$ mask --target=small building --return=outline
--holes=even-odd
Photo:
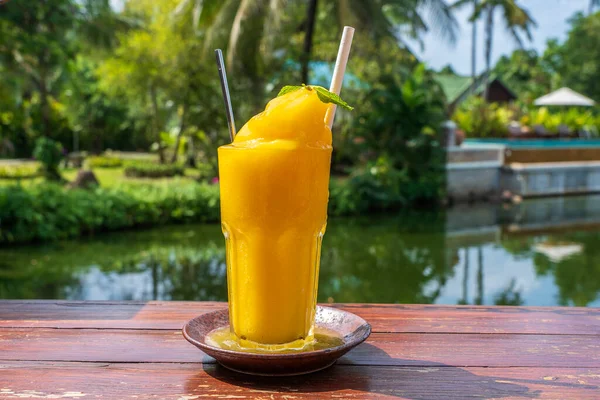
[[[453,113],[455,109],[471,95],[483,96],[485,88],[485,76],[481,75],[474,80],[470,77],[450,74],[437,74],[435,78],[442,88],[446,96],[448,104],[447,106],[449,114]],[[489,77],[489,88],[486,101],[490,102],[503,103],[508,103],[517,99],[516,94],[503,82],[493,74]]]

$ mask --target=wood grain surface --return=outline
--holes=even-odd
[[[600,309],[556,308],[393,305],[333,305],[360,315],[373,325],[373,333],[368,341],[346,355],[328,370],[302,377],[286,378],[258,378],[241,375],[225,370],[182,338],[180,329],[187,320],[202,313],[226,307],[224,303],[176,302],[126,302],[0,301],[0,399],[35,398],[174,399],[282,399],[349,398],[459,399],[480,398],[600,399]]]
[[[331,307],[338,307],[354,313],[369,321],[374,332],[387,333],[511,333],[600,335],[600,309],[588,308],[479,306],[344,304],[322,304]],[[0,301],[0,327],[93,328],[170,330],[181,329],[185,322],[205,312],[225,308],[227,303],[209,302],[120,302],[18,301]]]

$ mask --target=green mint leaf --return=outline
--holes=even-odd
[[[319,98],[323,103],[332,103],[337,105],[343,108],[351,111],[353,108],[336,94],[331,92],[324,88],[319,86],[311,86],[316,91]]]
[[[324,103],[332,103],[337,105],[345,109],[350,110],[354,109],[349,105],[336,94],[322,87],[318,86],[308,86],[304,84],[300,86],[285,86],[279,91],[278,97],[301,89],[311,90],[315,90],[320,100]]]
[[[277,97],[290,93],[303,88],[303,86],[289,86],[289,85],[283,87],[278,94]]]

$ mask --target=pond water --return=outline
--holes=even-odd
[[[330,218],[323,245],[319,292],[319,302],[429,303],[448,304],[497,304],[541,306],[559,305],[600,306],[600,196],[588,196],[526,201],[514,206],[486,205],[450,209],[443,213],[407,213],[355,218]],[[31,246],[16,246],[0,249],[0,298],[11,299],[134,300],[227,300],[224,242],[218,225],[182,225],[149,230],[104,234],[89,239]]]

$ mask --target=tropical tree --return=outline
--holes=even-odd
[[[472,47],[471,58],[472,56],[471,65],[471,76],[474,83],[477,75],[476,65],[477,47],[477,23],[476,19],[471,21],[472,27]],[[478,0],[473,0],[474,12],[477,8],[478,4]],[[473,84],[473,89],[475,86]]]
[[[550,92],[552,90],[557,88],[553,86],[553,69],[545,63],[535,50],[516,49],[510,56],[503,56],[499,59],[494,68],[494,73],[514,91],[519,94],[520,100],[530,103],[536,98]]]
[[[570,19],[571,28],[565,42],[561,44],[555,41],[549,42],[542,60],[559,75],[561,86],[567,86],[596,100],[600,100],[600,80],[598,80],[598,71],[600,67],[600,12],[587,16],[580,12]]]
[[[190,133],[197,137],[201,130],[203,141],[209,140],[215,150],[218,144],[214,142],[216,127],[223,126],[218,119],[223,117],[221,100],[218,96],[218,79],[208,71],[214,72],[213,63],[208,64],[198,59],[202,49],[202,37],[194,34],[192,25],[187,21],[173,23],[171,12],[179,0],[164,0],[157,2],[150,0],[137,0],[127,3],[126,15],[136,15],[143,23],[143,29],[133,29],[119,37],[119,43],[111,57],[106,58],[98,70],[100,89],[114,96],[122,96],[128,99],[130,110],[137,120],[146,120],[150,122],[145,127],[154,142],[162,162],[167,161],[164,147],[167,142],[173,142],[171,162],[176,162],[184,135]]]
[[[473,82],[475,81],[477,74],[476,66],[477,46],[477,19],[471,19],[470,21],[472,26],[471,51],[471,77]],[[466,1],[459,1],[453,4],[451,8],[461,7],[466,5]],[[480,0],[471,0],[473,7],[473,12],[476,12]],[[474,90],[474,84],[472,88]]]
[[[0,5],[0,61],[6,72],[2,75],[10,77],[20,94],[20,100],[31,104],[31,113],[40,115],[38,134],[56,137],[60,127],[56,127],[56,122],[63,120],[63,115],[57,115],[59,109],[56,100],[68,71],[68,65],[78,52],[89,45],[101,44],[106,47],[112,44],[116,33],[127,24],[119,20],[111,8],[108,0],[52,0],[31,2],[15,1]]]
[[[498,8],[502,13],[503,19],[507,30],[518,46],[523,49],[523,34],[528,40],[532,40],[531,29],[537,25],[527,10],[519,5],[518,0],[481,0],[474,8],[470,18],[472,22],[476,21],[485,16],[485,73],[486,87],[484,93],[484,98],[487,98],[488,85],[487,84],[491,68],[491,58],[493,41],[494,15]],[[453,6],[459,8],[468,5],[473,5],[473,0],[458,0]]]
[[[446,0],[339,0],[328,2],[289,0],[240,0],[223,1],[219,0],[181,0],[174,11],[174,16],[187,17],[201,33],[204,28],[205,50],[212,49],[225,35],[228,39],[226,46],[228,68],[233,67],[237,59],[240,65],[248,66],[257,63],[257,54],[267,58],[272,57],[276,37],[287,15],[304,14],[300,21],[295,21],[294,31],[302,31],[304,35],[302,53],[299,58],[301,65],[301,81],[308,82],[308,64],[310,60],[313,46],[313,38],[317,25],[319,4],[328,11],[324,13],[328,26],[334,25],[338,31],[345,25],[351,25],[375,38],[392,37],[400,39],[404,36],[420,40],[422,34],[432,29],[451,42],[455,42],[458,25]],[[428,25],[422,10],[428,11],[432,24]]]

